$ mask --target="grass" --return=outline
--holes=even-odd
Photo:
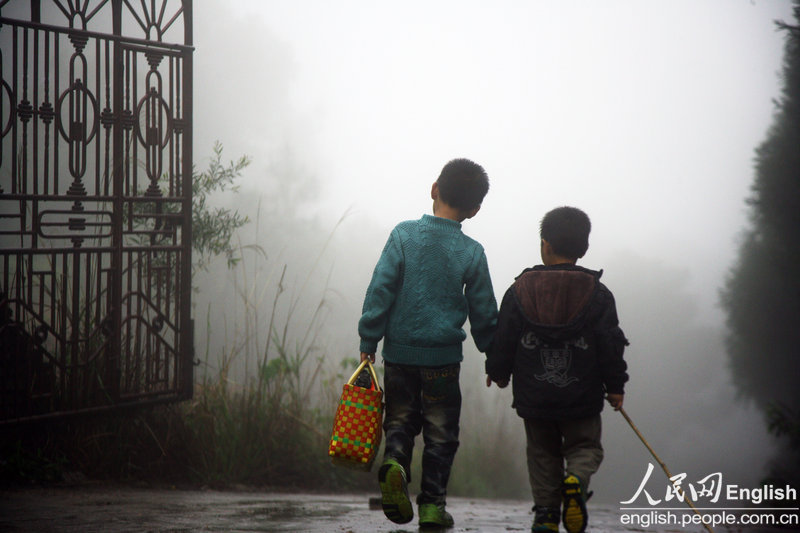
[[[239,485],[285,489],[364,490],[371,486],[372,476],[333,467],[326,456],[333,411],[320,405],[298,401],[301,395],[288,389],[297,381],[286,376],[302,369],[291,366],[291,356],[284,352],[279,370],[244,387],[232,387],[221,371],[214,382],[207,378],[198,384],[194,400],[107,416],[67,420],[14,428],[8,431],[0,444],[0,480],[14,484],[47,483],[73,479],[75,472],[88,479],[169,485],[223,488]]]
[[[327,455],[330,431],[344,372],[324,359],[319,336],[329,306],[324,296],[309,306],[304,294],[320,261],[314,263],[300,291],[290,295],[287,289],[287,265],[280,265],[277,270],[265,269],[267,255],[258,246],[240,246],[244,259],[232,270],[236,308],[226,311],[209,306],[206,315],[205,357],[197,371],[194,395],[192,401],[90,418],[76,418],[10,428],[0,440],[0,481],[13,483],[50,482],[72,477],[73,471],[91,479],[218,487],[237,485],[307,489],[365,489],[372,484],[372,476],[332,466]],[[225,342],[216,352],[211,346],[219,324],[223,325]]]

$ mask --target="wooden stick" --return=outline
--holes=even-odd
[[[659,464],[671,482],[672,475],[665,464],[654,451],[623,408],[619,406],[618,410],[628,423],[634,432]],[[702,517],[702,515],[685,493],[682,488],[675,486],[675,487],[680,493],[687,504],[698,516]],[[714,533],[710,526],[701,520],[701,522],[709,533]]]

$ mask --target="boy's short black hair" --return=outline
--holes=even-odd
[[[559,255],[571,259],[576,260],[584,256],[589,246],[588,240],[591,229],[591,223],[587,214],[578,208],[564,206],[552,210],[543,217],[540,224],[540,237],[551,245],[554,252]]]
[[[479,165],[468,159],[458,158],[450,161],[444,166],[437,181],[441,200],[452,207],[464,211],[470,211],[481,206],[483,200],[489,189],[489,179],[485,170]]]

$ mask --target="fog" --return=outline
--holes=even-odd
[[[779,89],[783,39],[773,20],[792,21],[790,2],[740,0],[561,2],[365,2],[202,0],[194,8],[194,153],[197,169],[203,169],[215,140],[223,142],[227,159],[247,154],[254,160],[241,180],[240,194],[219,196],[217,203],[235,205],[254,220],[241,234],[242,244],[259,244],[266,252],[266,262],[246,255],[258,300],[270,304],[284,263],[286,292],[298,301],[297,321],[309,320],[320,299],[325,299],[323,323],[314,325],[320,350],[333,363],[358,354],[356,326],[365,289],[388,232],[397,222],[430,212],[429,188],[446,160],[465,156],[485,166],[492,186],[478,216],[464,223],[464,231],[485,246],[498,301],[520,270],[538,262],[538,221],[549,208],[570,204],[586,210],[593,222],[589,253],[578,264],[605,271],[603,280],[615,294],[622,327],[631,343],[626,353],[631,378],[625,399],[627,411],[674,474],[685,472],[689,481],[720,471],[728,483],[756,485],[772,449],[761,414],[737,396],[729,377],[722,340],[724,315],[717,305],[719,288],[736,257],[737,239],[747,223],[745,200],[752,180],[754,149],[766,135]],[[525,470],[523,424],[510,409],[510,390],[486,389],[482,376],[483,359],[469,339],[465,345],[463,453],[473,435],[502,431],[510,441],[497,440]],[[618,502],[632,496],[652,459],[619,414],[604,411],[605,460],[593,483],[598,501]],[[235,333],[224,310],[239,279],[219,265],[198,279],[197,324],[204,324],[209,303],[214,308],[209,353]],[[206,349],[205,333],[197,333],[200,351]],[[665,483],[650,484],[656,494]]]

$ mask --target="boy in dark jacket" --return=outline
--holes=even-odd
[[[613,295],[599,280],[602,273],[575,266],[587,250],[591,223],[584,211],[571,207],[560,207],[545,214],[540,227],[542,265],[525,270],[505,293],[499,312],[496,336],[486,362],[487,386],[492,381],[504,388],[513,374],[513,406],[524,420],[527,439],[527,459],[535,513],[533,532],[556,532],[561,518],[568,533],[582,533],[587,525],[586,497],[590,476],[596,472],[603,458],[600,417],[604,396],[616,410],[622,406],[627,375],[623,352],[628,342],[619,326]]]

